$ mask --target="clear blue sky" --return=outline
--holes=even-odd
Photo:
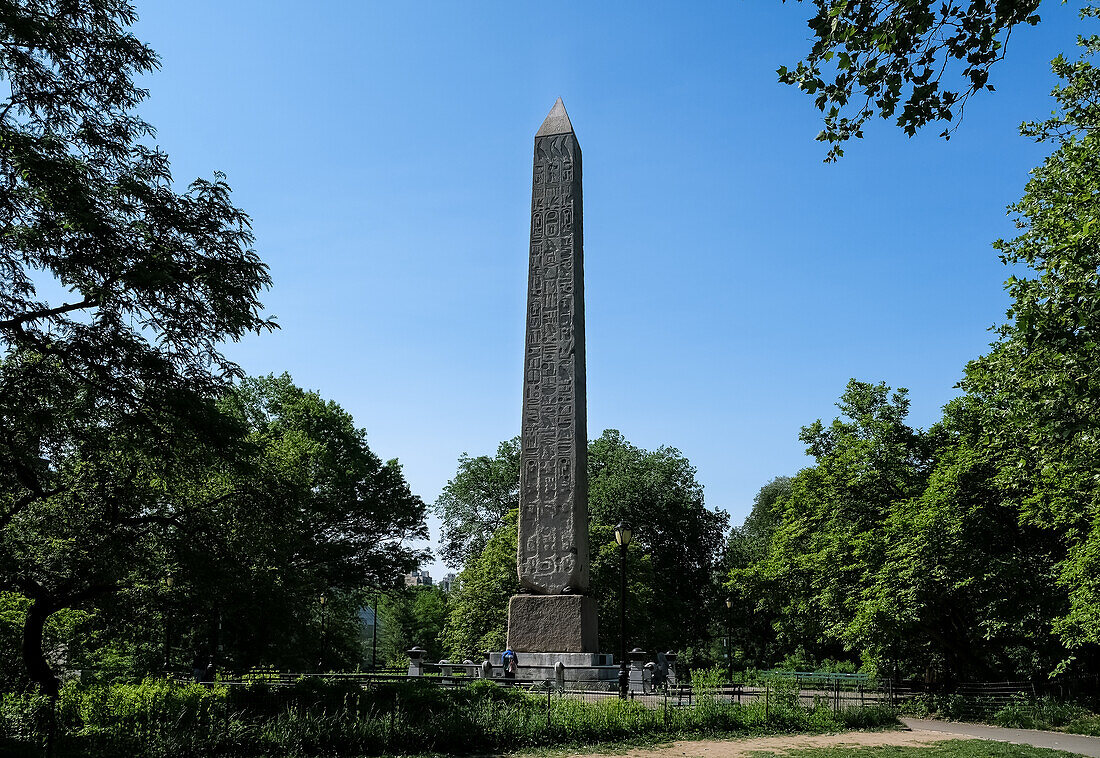
[[[675,446],[696,465],[709,507],[727,510],[739,524],[762,483],[808,464],[797,435],[802,424],[836,415],[834,404],[850,376],[911,389],[913,424],[924,427],[936,421],[967,361],[983,351],[1008,302],[1000,286],[1006,275],[989,242],[1014,232],[1004,207],[1021,195],[1028,172],[1047,151],[1016,135],[1017,124],[1051,111],[1049,58],[1072,49],[1079,23],[1073,6],[1045,3],[1039,27],[1018,30],[991,80],[998,91],[972,101],[957,137],[946,143],[932,130],[911,140],[881,122],[836,165],[823,165],[818,116],[809,98],[776,82],[775,68],[796,62],[807,48],[809,6],[774,1],[675,3],[290,2],[202,0],[168,3],[140,1],[138,34],[163,56],[143,113],[156,127],[179,180],[226,171],[238,204],[252,214],[260,256],[269,263],[275,284],[264,300],[283,328],[227,349],[249,373],[284,372],[350,410],[380,456],[399,459],[414,490],[430,503],[453,473],[459,453],[484,454],[519,432],[533,134],[558,96],[563,97],[584,151],[589,436],[614,427],[641,447]]]

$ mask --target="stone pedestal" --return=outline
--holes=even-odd
[[[615,681],[618,670],[611,654],[564,652],[517,652],[517,679],[537,681],[558,681],[564,679],[566,688],[604,683],[601,687],[606,688],[607,684]],[[501,666],[501,652],[492,652],[490,661],[499,670]]]
[[[563,653],[596,653],[598,649],[596,603],[592,598],[581,595],[515,595],[509,601],[508,630],[508,646],[517,653],[536,653],[553,651]]]
[[[630,662],[629,675],[629,691],[637,693],[644,693],[648,691],[648,673],[645,669],[645,665],[647,653],[639,648],[635,648],[628,653],[628,658]]]
[[[423,675],[424,671],[424,661],[425,651],[418,646],[414,646],[413,648],[407,651],[409,658],[409,663],[408,676],[412,677],[414,676],[418,677]]]

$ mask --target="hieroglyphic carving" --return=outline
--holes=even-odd
[[[587,445],[585,381],[581,161],[580,147],[559,101],[535,139],[528,303],[524,368],[518,567],[520,581],[526,590],[537,593],[584,592],[588,587],[587,502],[586,457]],[[565,124],[560,133],[546,133],[550,125]]]

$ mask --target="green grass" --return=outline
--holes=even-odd
[[[1038,758],[1079,758],[1079,754],[1056,750],[982,740],[952,740],[923,746],[888,746],[809,748],[795,749],[778,754],[767,751],[752,752],[754,758]]]

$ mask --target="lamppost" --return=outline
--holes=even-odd
[[[632,539],[632,530],[621,521],[616,527],[614,532],[616,542],[620,547],[620,650],[619,691],[620,697],[626,699],[628,692],[629,672],[627,666],[627,654],[625,614],[626,598],[626,550]]]
[[[324,660],[327,656],[326,618],[326,607],[327,599],[325,595],[321,594],[319,598],[320,609],[321,633],[321,649],[317,667],[319,673],[323,670]]]
[[[377,648],[378,614],[377,611],[380,592],[376,591],[374,595],[374,603],[372,611],[372,665],[371,667],[374,672],[377,668],[377,660],[376,662]]]
[[[172,573],[169,571],[166,576],[165,583],[165,595],[164,614],[165,636],[164,642],[163,667],[166,672],[171,671],[171,641],[172,637],[171,614],[171,609],[170,602],[174,581]]]
[[[725,602],[727,609],[727,623],[726,650],[728,665],[729,680],[732,684],[733,665],[731,640],[732,636],[732,598],[727,598]]]

